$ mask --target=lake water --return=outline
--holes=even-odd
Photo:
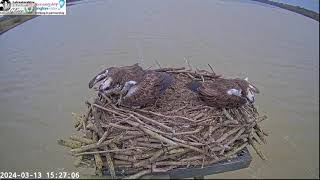
[[[7,32],[0,36],[0,165],[0,171],[59,171],[64,170],[70,172],[75,170],[71,156],[67,155],[67,149],[56,144],[56,138],[69,137],[74,131],[71,112],[79,112],[85,109],[84,101],[93,95],[86,84],[98,72],[108,66],[132,64],[139,61],[145,67],[152,65],[156,67],[154,61],[158,60],[164,66],[184,66],[184,58],[188,58],[192,63],[200,68],[206,67],[207,63],[211,63],[217,72],[227,77],[248,77],[260,90],[256,104],[261,114],[267,114],[269,119],[261,124],[270,134],[267,145],[262,147],[269,161],[262,161],[250,147],[253,160],[249,168],[227,173],[207,176],[213,178],[319,178],[319,22],[289,11],[267,5],[245,1],[216,1],[208,0],[198,1],[194,0],[176,1],[167,0],[157,1],[152,0],[126,1],[84,1],[67,9],[67,16],[44,16],[33,19]]]

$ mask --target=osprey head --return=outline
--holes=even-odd
[[[111,84],[112,80],[112,78],[110,76],[110,72],[111,72],[113,68],[112,67],[110,68],[106,69],[101,72],[95,76],[91,81],[90,79],[89,86],[90,90],[91,88],[105,90],[109,88]]]
[[[114,67],[108,67],[110,68],[104,70],[94,77],[89,83],[89,87],[90,89],[94,87],[94,89],[99,90],[105,91],[106,90],[111,89],[118,85],[122,86],[128,81],[132,79],[138,79],[144,72],[142,68],[137,64],[135,64],[130,66]]]
[[[247,88],[246,97],[247,98],[249,102],[254,103],[255,99],[255,95],[251,89],[249,88]]]
[[[257,88],[250,83],[249,84],[248,78],[247,76],[244,80],[248,83],[248,87],[246,89],[246,98],[247,98],[249,102],[254,103],[255,99],[255,94],[257,94],[261,92],[257,89],[259,88]]]

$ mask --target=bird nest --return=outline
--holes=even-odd
[[[59,139],[57,143],[70,147],[72,155],[76,157],[75,166],[96,167],[97,173],[101,175],[106,171],[114,178],[119,176],[119,172],[130,176],[127,178],[136,178],[154,172],[165,172],[177,168],[185,167],[204,166],[237,156],[237,153],[250,144],[261,158],[266,159],[257,145],[266,142],[267,133],[260,128],[259,123],[267,118],[264,116],[260,116],[256,108],[250,103],[238,108],[226,109],[207,106],[204,102],[199,99],[198,95],[184,86],[191,80],[211,81],[219,77],[214,72],[185,70],[185,68],[163,68],[155,70],[170,73],[173,77],[173,83],[157,101],[152,105],[139,109],[133,109],[115,105],[117,95],[107,96],[99,93],[93,102],[86,101],[87,111],[82,115],[73,114],[76,120],[75,126],[76,130],[80,131],[79,135],[73,135],[67,140]]]

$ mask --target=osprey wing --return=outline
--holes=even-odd
[[[171,84],[172,82],[172,77],[168,74],[163,72],[149,71],[145,74],[145,75],[141,82],[131,88],[123,99],[123,105],[128,106],[145,106],[145,105],[154,103],[165,91]]]
[[[198,89],[200,98],[208,105],[210,106],[222,108],[229,108],[238,107],[246,103],[246,99],[238,96],[233,95],[229,95],[227,92],[231,87],[238,88],[238,86],[232,86],[231,82],[219,80],[214,82],[203,83]]]

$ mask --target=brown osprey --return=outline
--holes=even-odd
[[[120,99],[120,104],[130,107],[141,107],[146,106],[146,105],[155,103],[156,101],[165,91],[171,84],[173,78],[168,74],[169,73],[152,71],[150,70],[145,72],[144,76],[140,82],[138,82],[128,81],[125,86],[122,90],[125,94],[125,95],[121,101]]]
[[[242,106],[248,102],[253,103],[255,100],[255,93],[259,93],[258,89],[248,82],[248,78],[244,79],[230,79],[218,78],[213,81],[201,82],[193,81],[186,86],[193,91],[198,93],[200,97],[204,102],[210,106],[221,108],[233,108]]]
[[[123,85],[127,82],[131,80],[136,82],[141,81],[145,72],[138,64],[135,64],[131,66],[115,67],[111,67],[104,70],[94,77],[89,83],[89,87],[90,89],[94,87],[95,89],[103,91],[114,88],[118,85]]]
[[[101,72],[92,79],[89,83],[89,88],[94,88],[102,92],[106,93],[117,91],[115,92],[120,92],[120,97],[118,103],[119,104],[130,107],[141,107],[150,104],[154,103],[172,83],[172,77],[168,74],[164,72],[158,72],[151,70],[144,71],[138,64],[135,64],[131,66],[115,67],[111,67]]]

